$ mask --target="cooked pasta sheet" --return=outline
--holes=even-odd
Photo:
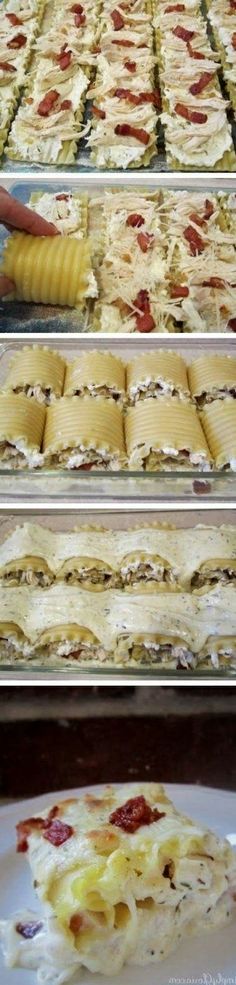
[[[39,237],[20,232],[16,232],[6,240],[1,271],[15,283],[15,297],[20,300],[38,303],[74,307],[84,307],[86,297],[95,296],[97,292],[96,283],[91,266],[89,242],[74,238],[57,236],[49,237]]]
[[[24,3],[19,0],[10,0],[1,4],[0,17],[0,145],[2,149],[6,140],[11,121],[17,102],[21,88],[25,81],[25,71],[28,65],[31,48],[41,21],[43,10],[43,3],[28,0]]]
[[[116,587],[131,592],[149,592],[178,590],[195,591],[216,584],[236,583],[236,528],[227,526],[217,528],[200,526],[190,529],[155,526],[143,526],[126,530],[99,529],[91,527],[82,527],[69,533],[55,532],[35,524],[27,523],[11,532],[0,547],[0,580],[2,585],[17,586],[27,584],[36,587],[46,588],[56,581],[63,581],[71,585],[78,585],[92,591],[102,591]]]
[[[64,396],[101,396],[107,398],[112,398],[123,403],[126,391],[126,381],[125,366],[122,360],[111,353],[94,351],[94,352],[84,352],[72,362],[68,364],[65,378],[64,391]]]
[[[201,470],[207,470],[211,468],[212,461],[203,431],[195,408],[191,404],[181,403],[175,397],[157,402],[154,397],[139,403],[134,407],[128,409],[125,424],[126,441],[130,468],[142,468],[148,471],[155,471],[161,468],[166,469],[190,469],[195,465]]]
[[[30,398],[34,397],[38,403],[49,404],[61,396],[63,392],[64,380],[66,369],[66,361],[57,351],[50,350],[46,347],[33,345],[22,347],[18,353],[12,358],[8,375],[2,390],[19,394],[23,393]]]
[[[199,407],[209,404],[216,400],[223,400],[229,396],[235,399],[236,395],[236,357],[216,353],[206,356],[204,355],[193,361],[188,370],[189,382],[191,393]]]
[[[113,589],[109,592],[100,592],[94,595],[91,607],[91,593],[70,585],[56,584],[43,591],[26,585],[9,588],[4,586],[0,588],[0,618],[1,659],[39,659],[58,664],[64,659],[82,664],[87,661],[108,662],[123,666],[131,664],[166,666],[175,669],[194,669],[203,663],[218,667],[225,664],[230,668],[236,667],[236,624],[235,589],[232,585],[214,587],[207,592],[192,594],[186,592],[132,595]]]
[[[45,417],[45,407],[39,405],[35,400],[29,401],[24,394],[18,395],[13,393],[9,394],[0,394],[0,465],[1,469],[33,467],[39,466],[43,464],[43,456],[41,453],[41,447],[44,429]]]
[[[220,88],[218,75],[219,61],[217,54],[213,51],[208,37],[206,22],[202,16],[200,0],[190,4],[184,4],[184,9],[172,10],[161,0],[154,15],[154,25],[156,32],[160,81],[163,99],[162,123],[164,124],[167,159],[171,168],[179,170],[235,170],[236,162],[231,132],[226,111],[227,107]]]
[[[150,397],[158,399],[164,397],[179,397],[180,400],[190,400],[191,397],[188,380],[187,367],[182,357],[173,351],[161,350],[148,353],[143,353],[135,357],[127,366],[127,395],[130,403],[135,404]]]
[[[122,411],[114,401],[105,399],[101,397],[95,401],[91,396],[81,398],[75,397],[65,397],[48,408],[43,445],[45,461],[70,469],[108,469],[117,470],[125,464],[126,457]]]
[[[207,0],[208,16],[211,28],[213,32],[215,44],[220,55],[224,78],[233,109],[236,110],[236,8],[234,3],[230,0]]]
[[[216,468],[221,469],[230,469],[235,472],[236,470],[236,405],[234,400],[229,398],[223,402],[218,400],[209,406],[204,408],[201,414],[201,419],[211,453],[214,457]]]

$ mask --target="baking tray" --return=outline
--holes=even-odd
[[[195,175],[169,175],[156,176],[155,181],[146,181],[144,176],[140,177],[138,173],[128,176],[121,175],[111,176],[107,174],[98,176],[95,181],[92,175],[81,176],[77,180],[73,175],[70,180],[66,174],[64,181],[46,180],[44,175],[41,181],[35,180],[20,181],[16,184],[8,185],[8,190],[24,204],[28,202],[32,191],[54,192],[59,193],[72,189],[82,193],[86,191],[92,197],[99,195],[113,187],[121,187],[128,190],[131,185],[150,192],[154,191],[159,188],[205,192],[210,194],[222,191],[227,192],[235,192],[236,184],[236,179],[224,174],[219,181],[219,176]],[[108,346],[111,334],[93,333],[89,327],[89,318],[74,310],[42,305],[26,304],[22,302],[4,302],[0,300],[0,334],[11,333],[39,333],[46,335],[50,332],[54,334],[63,333],[93,335],[96,340],[106,337]],[[7,233],[5,229],[0,226],[0,259]],[[179,337],[191,336],[205,338],[205,333],[190,333],[174,333]],[[164,334],[152,333],[150,338],[161,341],[165,338]],[[137,344],[143,344],[139,333],[132,333],[129,337],[135,338]],[[170,333],[165,334],[171,344],[174,336]],[[127,339],[127,334],[121,333],[118,338]],[[207,333],[213,337],[220,338],[218,333]],[[232,333],[223,333],[227,336],[232,337]]]
[[[129,514],[117,509],[107,512],[84,509],[63,512],[60,510],[41,512],[39,508],[28,511],[16,509],[13,514],[0,509],[0,544],[14,527],[25,522],[38,523],[55,531],[72,531],[75,526],[86,524],[100,525],[114,529],[127,529],[136,525],[152,524],[154,521],[172,523],[179,528],[184,527],[192,527],[199,523],[209,526],[219,526],[223,524],[236,525],[236,509],[212,509],[207,512],[197,509],[187,511],[183,510],[148,511],[136,510]],[[187,670],[175,671],[166,668],[156,670],[146,667],[141,669],[123,667],[121,669],[106,665],[99,667],[90,665],[87,669],[77,666],[75,670],[69,670],[65,667],[60,670],[47,670],[46,665],[36,667],[23,661],[17,661],[15,666],[5,663],[0,665],[0,679],[13,679],[50,680],[73,681],[89,681],[92,677],[93,683],[100,682],[126,679],[138,683],[140,679],[150,681],[184,682],[230,680],[236,679],[236,670],[225,670],[217,671],[213,670],[195,671],[191,674]],[[92,605],[92,593],[90,595]]]
[[[146,504],[165,502],[170,503],[183,501],[187,504],[202,502],[207,503],[216,501],[231,503],[236,501],[236,472],[215,472],[205,473],[192,470],[176,472],[133,472],[129,471],[111,472],[52,470],[0,470],[0,504],[26,502],[33,505],[38,501],[55,504],[66,499],[68,503],[84,504],[107,503],[136,503],[140,499]],[[189,362],[201,355],[215,351],[236,355],[236,338],[231,339],[218,337],[217,346],[212,337],[202,338],[188,337],[185,341],[175,336],[156,336],[140,340],[139,353],[161,348],[171,349],[179,353]],[[96,336],[88,339],[47,340],[47,345],[62,353],[67,359],[72,360],[86,349],[87,353],[97,348],[101,351],[110,351],[128,361],[137,354],[137,339],[129,334],[125,339]],[[0,388],[6,376],[10,359],[21,348],[22,342],[10,340],[3,343],[0,347]],[[34,343],[45,344],[40,336],[34,338]]]

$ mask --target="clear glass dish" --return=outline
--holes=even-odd
[[[195,470],[182,471],[134,472],[129,471],[111,472],[102,472],[50,469],[4,470],[0,469],[0,504],[8,503],[13,505],[22,501],[33,504],[37,502],[57,504],[66,499],[68,503],[87,504],[122,502],[134,503],[141,499],[146,505],[163,502],[206,503],[215,501],[233,503],[236,499],[236,472],[199,472]],[[188,337],[185,341],[177,336],[140,338],[130,336],[115,338],[95,336],[91,337],[84,342],[82,338],[57,340],[47,339],[48,346],[61,352],[70,361],[85,349],[87,353],[97,348],[104,351],[108,350],[128,361],[137,354],[137,344],[141,353],[161,348],[170,349],[178,352],[189,362],[207,351],[212,353],[216,348],[216,342],[211,338]],[[15,352],[21,348],[23,342],[5,341],[0,347],[0,389],[7,374],[9,362]],[[217,337],[217,352],[236,354],[236,338],[232,339]],[[45,345],[41,337],[34,336],[34,344]],[[26,344],[30,341],[26,338]]]
[[[148,510],[136,509],[129,513],[120,510],[98,511],[94,512],[85,508],[65,511],[58,509],[52,512],[48,510],[42,514],[39,507],[29,511],[16,509],[13,514],[0,509],[0,544],[16,526],[25,522],[37,523],[51,530],[72,532],[75,526],[96,524],[114,529],[127,529],[135,526],[150,525],[155,522],[174,524],[177,528],[187,527],[191,528],[198,524],[209,526],[219,526],[223,524],[236,525],[236,509],[223,510],[215,508],[204,512],[200,509],[184,510]],[[115,667],[107,664],[101,666],[89,664],[87,668],[77,665],[74,670],[64,667],[48,670],[46,664],[35,666],[27,662],[17,660],[16,664],[0,663],[0,679],[13,679],[53,680],[70,681],[75,683],[76,679],[86,682],[92,678],[94,683],[111,679],[120,680],[124,679],[137,682],[141,679],[145,681],[178,681],[182,683],[201,681],[236,680],[236,670],[224,669],[218,671],[211,669],[193,672],[168,669],[166,665],[162,669],[151,667]],[[92,592],[90,598],[92,604]]]
[[[137,172],[131,175],[115,174],[110,176],[107,172],[96,176],[88,174],[80,175],[78,179],[74,175],[55,181],[55,174],[46,181],[44,173],[41,180],[35,180],[21,181],[11,185],[9,189],[23,204],[28,202],[32,191],[40,191],[61,193],[72,188],[80,192],[87,192],[92,197],[103,194],[112,187],[120,187],[128,190],[130,186],[137,186],[143,190],[155,191],[159,188],[205,192],[210,194],[222,191],[229,192],[235,191],[235,178],[225,175],[219,180],[219,175],[201,175],[159,174],[152,180],[145,183],[145,175]],[[102,337],[102,333],[92,333],[90,326],[90,314],[89,305],[85,316],[73,309],[66,309],[50,306],[27,304],[20,302],[4,302],[0,300],[0,334],[15,333],[63,333],[78,334],[82,333],[92,335],[96,339]],[[0,260],[5,239],[7,235],[6,231],[0,225]],[[151,340],[164,339],[165,335],[156,333],[151,335]],[[184,337],[193,334],[198,337],[199,333],[185,332]],[[140,338],[139,333],[135,333],[133,337],[139,342]],[[107,346],[112,335],[106,334]],[[166,333],[169,341],[174,337],[170,333]],[[174,333],[182,338],[184,333]],[[121,334],[119,338],[127,338],[127,335]],[[230,339],[233,333],[229,333]]]

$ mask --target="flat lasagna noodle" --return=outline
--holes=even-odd
[[[40,403],[49,404],[54,400],[62,396],[66,366],[66,360],[55,350],[51,350],[45,346],[39,346],[34,345],[22,347],[11,360],[9,371],[3,388],[5,392],[10,391],[17,394],[22,393],[29,397],[33,397]]]
[[[108,352],[103,352],[95,351],[93,352],[84,352],[71,363],[67,365],[64,389],[64,396],[84,396],[88,395],[93,396],[111,397],[116,400],[123,401],[125,396],[126,383],[125,374],[125,367],[121,359]]]
[[[224,401],[218,400],[214,401],[211,405],[205,407],[200,416],[211,454],[214,458],[215,468],[236,471],[236,402],[230,397]]]
[[[38,404],[35,400],[29,401],[27,397],[23,394],[17,395],[13,393],[11,394],[0,394],[0,458],[1,468],[8,469],[15,468],[36,467],[43,464],[43,457],[40,451],[43,436],[45,419],[45,407]]]
[[[90,249],[88,241],[73,238],[57,236],[53,237],[40,237],[32,236],[26,233],[16,232],[7,239],[3,255],[2,273],[9,277],[15,284],[14,296],[19,300],[30,302],[63,306],[78,307],[84,306],[86,296],[89,294],[90,280],[92,272],[90,256]],[[90,292],[94,293],[94,277]]]
[[[161,350],[148,353],[144,353],[135,357],[127,366],[127,393],[130,403],[134,404],[149,397],[170,397],[174,396],[184,400],[190,399],[190,395],[186,365],[183,358],[173,351]]]
[[[144,469],[148,471],[155,471],[161,468],[183,469],[196,467],[201,470],[209,470],[211,466],[211,460],[208,447],[205,438],[196,410],[191,404],[181,402],[175,398],[167,399],[158,402],[151,398],[147,401],[140,402],[134,407],[128,409],[125,424],[126,441],[129,460],[129,467],[133,469]]]
[[[222,400],[229,396],[236,398],[236,357],[216,353],[205,356],[201,356],[192,362],[188,369],[188,375],[190,391],[199,408],[218,399]]]
[[[126,456],[124,439],[122,411],[114,401],[100,397],[95,400],[91,396],[81,397],[64,397],[59,401],[48,408],[43,446],[45,455],[45,461],[49,460],[51,464],[63,465],[67,468],[79,468],[120,469],[125,463]]]

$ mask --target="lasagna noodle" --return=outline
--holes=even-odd
[[[90,353],[85,352],[68,365],[66,373],[64,391],[64,396],[71,396],[76,395],[83,396],[87,394],[93,396],[113,397],[115,399],[124,399],[125,395],[125,367],[121,359],[108,352],[103,352],[95,351]]]
[[[162,467],[167,468],[176,464],[177,468],[191,468],[195,466],[201,469],[209,469],[211,464],[210,453],[195,408],[189,404],[182,404],[175,397],[157,402],[154,398],[137,404],[134,408],[129,408],[125,422],[126,442],[130,468],[144,468],[151,471]]]
[[[229,395],[236,397],[236,357],[214,353],[214,354],[206,356],[201,356],[192,363],[188,370],[189,383],[191,393],[199,406],[206,403],[210,403],[218,398],[222,399]]]
[[[3,256],[2,273],[9,277],[15,284],[15,297],[19,300],[37,303],[59,305],[73,307],[83,307],[89,286],[89,279],[92,273],[90,255],[90,249],[88,241],[80,241],[74,238],[56,237],[36,237],[25,233],[17,232],[10,236],[6,243]]]
[[[79,467],[86,463],[89,464],[100,461],[100,468],[104,462],[116,468],[121,467],[125,461],[125,450],[122,412],[113,400],[109,401],[101,397],[95,401],[92,397],[78,397],[64,397],[58,402],[48,408],[44,438],[44,450],[46,457],[51,456],[56,458],[57,463],[65,461],[68,467]],[[72,462],[72,453],[74,453],[74,466]]]
[[[29,402],[25,395],[17,395],[13,394],[0,394],[0,451],[1,467],[18,467],[27,465],[36,466],[42,464],[43,458],[40,452],[44,430],[45,416],[45,408],[33,400]]]
[[[12,359],[7,377],[4,386],[4,391],[12,391],[16,393],[26,393],[27,396],[34,397],[40,403],[49,403],[54,399],[62,396],[64,380],[66,369],[66,362],[59,352],[48,349],[46,346],[32,346],[24,346]]]
[[[190,394],[187,376],[187,371],[185,363],[181,356],[174,352],[163,350],[154,351],[154,352],[138,355],[127,366],[127,393],[131,403],[135,403],[142,399],[146,399],[147,397],[178,396],[182,399],[190,399]]]
[[[208,16],[216,47],[220,55],[225,84],[228,91],[233,109],[236,110],[236,52],[235,43],[236,21],[236,8],[233,8],[229,0],[214,0],[213,4],[211,0],[207,0],[207,4]]]
[[[217,469],[230,469],[236,472],[236,402],[230,397],[223,401],[217,400],[209,406],[205,407],[200,416],[211,454]]]

